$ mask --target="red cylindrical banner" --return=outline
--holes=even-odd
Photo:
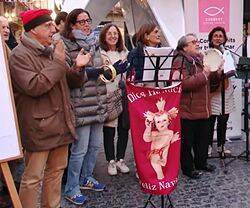
[[[177,185],[179,168],[180,152],[180,126],[179,107],[181,92],[181,84],[162,89],[147,88],[136,86],[130,83],[126,84],[131,130],[135,161],[140,181],[141,189],[146,193],[160,195],[166,195],[171,193]]]

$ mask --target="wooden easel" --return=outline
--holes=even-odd
[[[5,180],[9,193],[14,208],[22,208],[21,202],[16,189],[12,175],[9,168],[8,161],[16,159],[21,158],[23,157],[21,144],[20,140],[20,136],[16,112],[15,105],[10,77],[9,69],[8,65],[7,56],[5,48],[5,44],[3,40],[2,31],[2,25],[0,21],[0,41],[1,41],[0,45],[0,49],[3,53],[2,52],[4,60],[1,59],[1,64],[4,68],[0,68],[0,70],[6,70],[7,78],[7,80],[5,80],[8,84],[8,88],[10,97],[13,116],[14,116],[13,129],[15,128],[16,134],[14,138],[11,136],[7,138],[11,140],[13,139],[13,141],[18,147],[19,151],[15,155],[9,156],[8,155],[4,157],[0,157],[0,169]],[[4,75],[3,77],[0,77],[2,80],[6,79]]]
[[[2,162],[4,163],[0,163],[0,165],[2,172],[4,178],[9,192],[12,203],[14,207],[15,208],[22,208],[22,206],[16,189],[13,178],[11,174],[10,169],[8,163],[9,162]]]

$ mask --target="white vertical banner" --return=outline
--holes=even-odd
[[[178,36],[182,35],[184,33],[185,29],[184,15],[183,6],[182,0],[176,0],[172,1],[160,0],[154,1],[156,0],[148,0],[148,3],[160,27],[162,32],[166,39],[170,47],[176,48],[178,39]]]
[[[12,93],[8,71],[9,70],[6,61],[4,53],[5,48],[4,47],[2,38],[0,29],[0,63],[1,63],[0,68],[0,100],[1,98],[0,107],[0,163],[2,162],[11,160],[19,158],[22,156],[21,145],[20,147],[18,128],[17,121],[15,118],[14,106],[14,102],[12,98]],[[2,26],[0,23],[0,28],[2,28]]]
[[[217,26],[221,26],[225,28],[228,38],[226,45],[226,49],[227,48],[241,56],[242,53],[243,39],[243,0],[184,0],[185,26],[186,33],[196,33],[200,43],[200,50],[208,50],[208,34],[213,28]],[[242,80],[238,79],[233,79],[233,83],[235,88],[234,94],[235,100],[235,104],[236,108],[234,112],[230,114],[230,117],[228,123],[227,137],[241,137],[241,123],[242,101]],[[235,57],[237,61],[239,57]]]

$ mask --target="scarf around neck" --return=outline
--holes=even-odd
[[[99,45],[99,40],[95,33],[93,32],[92,31],[89,35],[85,35],[82,31],[78,29],[73,29],[72,32],[76,40],[76,43],[82,48],[86,51],[90,52],[94,52],[91,50],[95,50]]]

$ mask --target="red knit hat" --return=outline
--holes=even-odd
[[[25,31],[27,32],[36,27],[44,23],[52,20],[51,16],[52,11],[47,9],[36,9],[32,10],[28,10],[21,13],[20,16],[22,20],[24,27]]]

